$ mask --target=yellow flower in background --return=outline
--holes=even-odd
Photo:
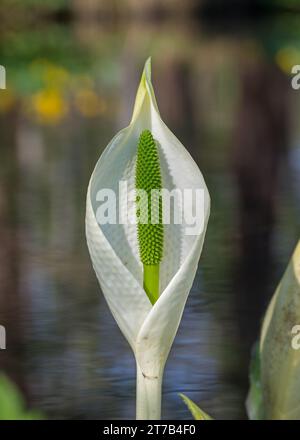
[[[32,96],[32,109],[40,121],[44,123],[56,124],[62,120],[66,114],[68,110],[68,106],[64,98],[62,93],[57,89],[46,89],[37,93]]]
[[[68,71],[62,67],[61,66],[57,66],[53,64],[49,64],[46,68],[44,72],[44,79],[47,84],[51,85],[56,88],[60,87],[64,87],[68,82],[70,78],[70,75]]]
[[[43,89],[38,91],[31,97],[30,110],[42,123],[57,123],[62,120],[68,111],[70,105],[64,97],[67,95],[73,97],[72,102],[77,111],[85,118],[92,118],[103,114],[106,110],[106,103],[102,97],[98,95],[95,89],[93,78],[88,75],[73,75],[63,67],[52,62],[46,59],[36,59],[31,63],[30,68],[34,75],[40,79]]]

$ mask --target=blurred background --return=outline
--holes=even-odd
[[[300,63],[300,2],[296,0],[222,0],[143,0],[2,0],[0,8],[0,62],[7,70],[7,89],[0,91],[0,321],[7,331],[7,350],[0,350],[0,369],[7,379],[0,381],[0,419],[1,415],[1,394],[8,393],[7,376],[22,393],[26,407],[36,409],[47,418],[92,419],[135,418],[135,368],[133,356],[108,309],[93,272],[86,245],[84,228],[86,188],[96,160],[115,133],[128,124],[140,75],[146,58],[152,55],[153,81],[161,114],[164,120],[191,153],[205,177],[212,199],[212,210],[205,244],[198,271],[166,369],[163,393],[163,418],[168,419],[191,418],[177,394],[184,392],[215,418],[241,419],[246,417],[244,404],[248,387],[248,370],[252,344],[257,339],[263,312],[285,268],[299,236],[300,194],[300,92],[291,88],[291,67]]]

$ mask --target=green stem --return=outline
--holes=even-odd
[[[161,408],[162,386],[162,380],[163,370],[159,376],[146,377],[148,376],[144,375],[137,363],[136,404],[136,420],[160,420],[161,416]]]
[[[159,296],[159,264],[152,265],[148,265],[144,264],[144,278],[143,282],[144,288],[153,306],[157,300]]]

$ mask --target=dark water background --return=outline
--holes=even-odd
[[[251,346],[257,337],[262,314],[299,237],[300,187],[300,93],[291,88],[289,72],[292,65],[300,63],[299,24],[296,16],[247,22],[149,21],[100,22],[80,20],[66,23],[44,23],[32,26],[8,26],[1,30],[1,63],[7,68],[7,91],[0,91],[0,323],[7,328],[7,351],[0,351],[0,366],[22,389],[30,406],[37,408],[50,418],[135,418],[135,368],[133,355],[108,310],[92,269],[85,241],[84,225],[86,188],[95,162],[113,135],[129,122],[136,90],[145,59],[152,54],[153,81],[161,116],[194,157],[206,180],[212,198],[212,208],[206,240],[198,271],[165,372],[163,392],[163,417],[181,419],[190,417],[177,393],[184,392],[215,418],[246,418],[244,403],[248,387],[248,369]]]

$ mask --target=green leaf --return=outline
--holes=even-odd
[[[199,408],[193,401],[183,394],[181,393],[179,393],[180,396],[183,400],[187,406],[190,411],[192,415],[195,420],[214,420],[210,416]]]
[[[21,394],[17,388],[4,374],[0,374],[0,420],[27,420],[32,419],[34,420],[43,418],[38,412],[31,411],[27,411],[25,407],[25,403],[23,398]]]
[[[249,376],[250,382],[250,387],[246,402],[246,407],[248,416],[250,420],[261,420],[264,418],[262,389],[261,385],[260,366],[260,359],[259,344],[255,342],[252,352],[250,367],[250,372]]]

